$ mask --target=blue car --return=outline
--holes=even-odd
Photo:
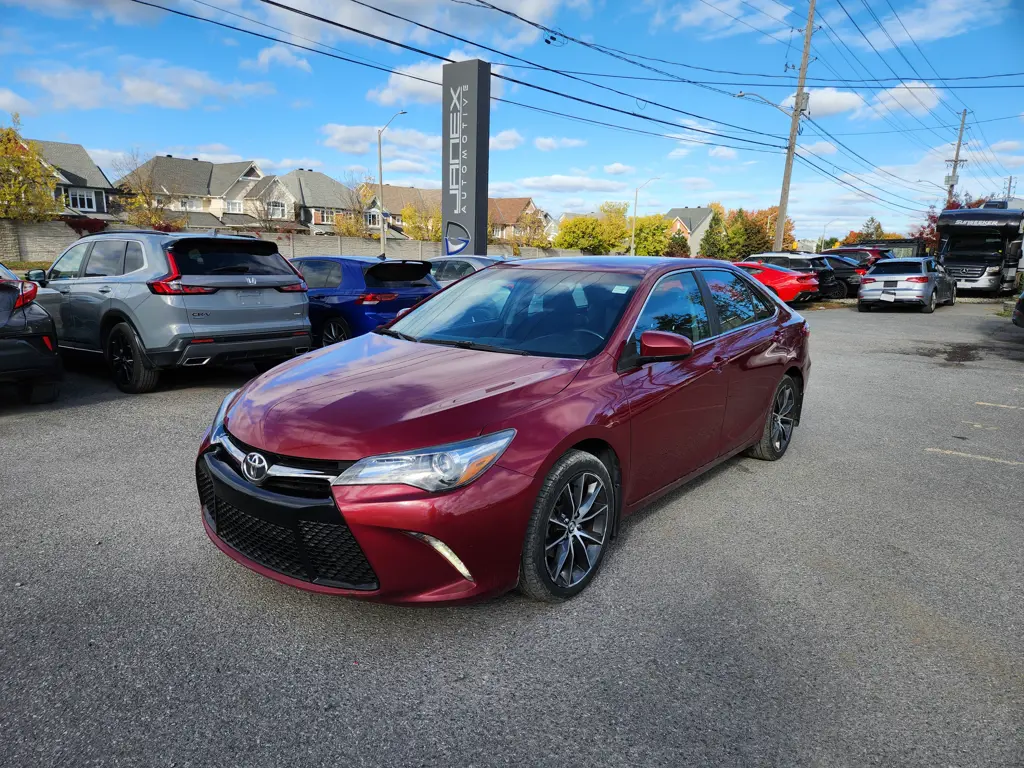
[[[308,286],[309,316],[315,343],[326,346],[359,336],[393,320],[400,310],[409,308],[439,290],[440,286],[430,275],[431,263],[422,261],[382,260],[376,257],[334,256],[312,256],[296,258],[291,261],[302,274]]]

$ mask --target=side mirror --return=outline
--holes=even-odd
[[[693,343],[687,337],[674,333],[662,331],[646,331],[641,334],[640,341],[640,356],[638,362],[642,364],[660,361],[679,360],[689,357],[693,352]]]
[[[25,279],[33,282],[45,287],[47,280],[45,271],[41,269],[33,269],[26,272]]]

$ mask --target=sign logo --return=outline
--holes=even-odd
[[[266,479],[269,473],[269,466],[265,457],[261,454],[257,452],[250,452],[245,457],[241,466],[241,470],[244,477],[251,482],[257,485],[261,485]]]
[[[445,251],[445,255],[455,255],[461,252],[467,248],[471,241],[470,234],[466,228],[458,222],[451,220],[447,222],[444,241]]]
[[[251,285],[256,285],[257,281],[255,277],[246,277],[246,282]]]

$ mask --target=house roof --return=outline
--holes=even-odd
[[[217,217],[210,213],[204,212],[189,212],[185,213],[173,212],[168,214],[168,218],[174,221],[178,221],[182,218],[185,218],[186,222],[185,226],[191,228],[214,228],[221,227],[222,223]]]
[[[252,160],[239,162],[213,164],[209,186],[209,194],[215,196],[223,196],[253,164]]]
[[[308,207],[351,208],[358,200],[358,195],[352,190],[326,174],[310,170],[298,169],[278,177],[281,182],[301,205]]]
[[[258,220],[254,217],[248,214],[240,214],[225,213],[220,217],[225,226],[236,226],[240,227],[251,226],[255,226]]]
[[[250,161],[220,163],[168,156],[155,156],[141,166],[140,171],[151,175],[156,190],[175,195],[223,196],[254,163]],[[115,182],[118,186],[127,181],[126,177]]]
[[[532,202],[532,198],[488,198],[488,217],[492,224],[504,226],[513,225],[517,222],[526,209]]]
[[[259,180],[249,191],[245,196],[246,199],[252,199],[260,197],[266,190],[278,177],[275,175],[268,175]]]
[[[665,214],[665,218],[672,219],[679,218],[686,226],[691,233],[706,219],[712,215],[713,211],[710,207],[703,207],[699,208],[673,208]]]
[[[424,189],[412,187],[403,187],[384,184],[383,188],[384,202],[383,209],[396,214],[409,205],[422,210],[440,209],[443,194],[440,189]],[[378,185],[366,185],[372,195],[371,202],[377,200],[378,194]]]
[[[112,189],[112,185],[103,172],[95,163],[81,144],[75,144],[49,141],[31,140],[37,145],[44,161],[59,170],[69,183],[74,186]]]

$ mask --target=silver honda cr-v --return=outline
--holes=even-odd
[[[84,237],[65,250],[48,270],[32,270],[27,278],[60,291],[59,345],[63,348],[101,352],[109,364],[117,387],[127,393],[143,393],[156,388],[161,370],[187,366],[252,362],[260,372],[309,349],[311,342],[306,284],[272,242],[247,237],[143,231],[112,231]]]

